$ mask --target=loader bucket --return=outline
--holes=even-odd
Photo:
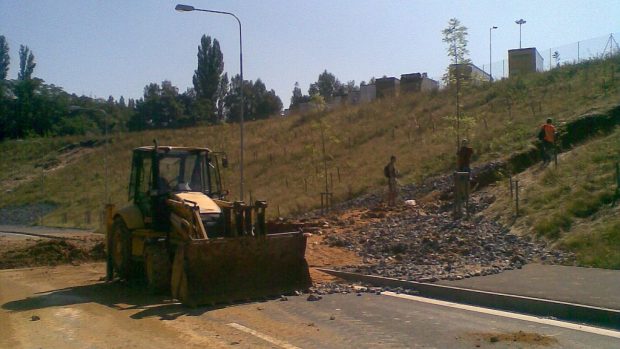
[[[171,285],[173,296],[186,305],[193,306],[254,299],[260,297],[275,296],[296,290],[304,290],[312,286],[307,263],[305,259],[306,237],[303,233],[291,233],[269,234],[265,236],[253,237],[243,237],[195,240],[179,246],[175,258]]]

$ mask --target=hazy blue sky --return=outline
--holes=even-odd
[[[327,69],[343,82],[354,80],[358,83],[373,76],[398,76],[403,73],[426,72],[433,77],[440,76],[448,63],[441,33],[450,18],[457,17],[469,30],[470,59],[481,68],[489,63],[489,26],[499,26],[493,33],[493,62],[505,59],[508,50],[519,46],[519,27],[514,20],[522,18],[528,22],[522,26],[523,47],[535,46],[542,50],[620,31],[620,0],[452,1],[444,0],[376,1],[366,0],[318,0],[314,1],[276,0],[247,1],[235,0],[180,0],[196,7],[233,12],[241,19],[243,27],[244,77],[248,80],[262,79],[268,88],[276,91],[287,108],[295,81],[299,82],[304,93],[323,70]],[[231,75],[239,73],[238,27],[233,17],[197,12],[184,13],[173,11],[177,1],[75,0],[0,0],[0,34],[6,37],[10,46],[11,60],[10,78],[16,78],[19,63],[18,52],[20,43],[29,46],[35,56],[37,64],[34,75],[63,88],[68,92],[96,97],[140,98],[147,83],[169,80],[183,93],[191,84],[200,36],[206,34],[218,39],[225,58],[225,70]]]

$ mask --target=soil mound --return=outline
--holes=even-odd
[[[89,246],[83,246],[64,240],[41,240],[30,246],[20,247],[5,251],[0,257],[0,269],[8,269],[24,267],[45,266],[53,266],[61,264],[86,262],[89,261],[98,261],[105,260],[104,245],[101,241]]]

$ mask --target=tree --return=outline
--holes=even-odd
[[[224,121],[226,117],[226,112],[225,97],[229,92],[230,88],[230,84],[227,73],[224,73],[220,80],[217,96],[217,121],[220,122]]]
[[[178,88],[172,85],[171,81],[163,81],[161,86],[155,83],[148,84],[144,90],[144,98],[136,103],[136,112],[129,121],[127,125],[130,130],[139,130],[147,128],[159,128],[176,127],[181,126],[187,123],[183,110],[183,106],[179,100],[178,92]]]
[[[201,43],[198,49],[198,65],[193,77],[193,84],[197,99],[198,107],[196,111],[206,116],[206,120],[212,122],[216,121],[217,98],[222,97],[218,92],[221,88],[220,83],[224,66],[223,56],[217,39],[213,39],[209,36],[202,35]]]
[[[446,49],[448,55],[454,63],[464,64],[471,63],[470,59],[468,58],[469,52],[467,48],[468,40],[467,38],[468,34],[468,28],[462,25],[458,19],[453,18],[448,21],[448,27],[441,31],[443,36],[442,41],[448,45]]]
[[[7,42],[4,36],[0,35],[0,141],[1,141],[8,136],[8,126],[11,119],[9,115],[11,112],[10,99],[6,97],[5,88],[9,86],[7,81],[5,81],[7,76],[10,62],[9,47]]]
[[[292,95],[289,107],[289,109],[293,110],[297,109],[297,108],[299,104],[304,102],[304,100],[303,95],[298,82],[295,82],[294,88],[292,92]]]
[[[457,18],[451,18],[448,23],[448,27],[441,31],[443,36],[442,41],[447,44],[447,53],[454,65],[452,70],[450,64],[443,78],[444,82],[449,83],[456,82],[456,110],[455,117],[456,143],[458,148],[460,141],[460,131],[461,117],[460,112],[461,80],[461,75],[465,72],[464,65],[472,63],[468,57],[469,53],[467,46],[468,42],[467,37],[468,36],[467,27],[463,26]]]
[[[559,51],[555,50],[552,56],[556,63],[556,67],[560,67],[560,55]]]
[[[244,120],[251,120],[264,119],[280,112],[282,108],[282,103],[279,97],[276,95],[274,90],[267,91],[266,87],[260,79],[257,79],[256,82],[248,81],[243,81],[244,107]],[[236,122],[240,120],[240,103],[239,105],[240,96],[241,80],[238,74],[231,79],[231,88],[229,93],[226,97],[226,107],[229,111],[228,122]]]
[[[359,86],[356,85],[355,80],[351,80],[350,82],[349,80],[345,86],[345,87],[348,92],[350,92],[354,91],[359,90]]]
[[[24,81],[25,80],[31,80],[33,72],[36,65],[34,61],[34,55],[27,46],[20,45],[19,58],[20,56],[20,69],[18,75],[18,80]]]
[[[8,73],[10,61],[9,51],[9,47],[7,42],[4,36],[0,34],[0,80],[4,81],[6,78]]]
[[[468,40],[467,38],[468,34],[468,28],[462,25],[458,19],[454,18],[449,20],[448,25],[442,32],[443,37],[442,41],[447,44],[446,51],[451,63],[449,64],[470,64],[471,60],[468,58],[469,52],[467,48]],[[449,66],[443,80],[449,84],[450,79],[454,79],[454,75]],[[453,72],[460,75],[462,70],[455,67]]]
[[[342,88],[342,85],[338,79],[331,73],[324,69],[324,72],[320,74],[316,83],[311,84],[308,92],[311,96],[318,93],[320,95],[327,101],[330,101],[336,93],[341,92]]]
[[[282,103],[279,97],[276,95],[274,90],[267,91],[265,84],[259,79],[257,79],[252,88],[253,102],[251,113],[249,113],[250,118],[254,120],[259,119],[265,119],[281,111],[282,107]]]

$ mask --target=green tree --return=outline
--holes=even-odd
[[[0,35],[0,141],[1,141],[8,136],[8,123],[11,118],[10,115],[11,109],[10,107],[11,101],[9,97],[9,85],[6,79],[8,72],[10,62],[9,49],[8,43],[3,35]]]
[[[198,105],[195,111],[206,116],[205,119],[210,122],[215,122],[217,118],[217,102],[219,97],[220,83],[224,67],[223,55],[220,49],[219,43],[217,39],[213,39],[209,36],[202,35],[201,43],[198,49],[198,65],[193,77],[193,84],[196,95],[196,101]]]
[[[145,86],[143,99],[137,102],[136,107],[136,112],[128,122],[127,127],[131,130],[140,130],[148,128],[165,128],[181,126],[187,123],[183,111],[183,106],[179,99],[178,88],[172,85],[171,81],[163,81],[161,86],[155,82]]]
[[[12,105],[12,115],[9,126],[9,137],[14,138],[18,138],[27,136],[35,132],[33,128],[36,123],[36,118],[40,118],[42,114],[37,112],[37,98],[35,98],[35,92],[42,82],[40,79],[33,79],[32,77],[36,63],[34,63],[34,55],[27,46],[20,45],[19,57],[20,59],[20,68],[18,74],[18,78],[13,87],[14,99]],[[37,127],[42,127],[38,124]]]
[[[302,91],[299,86],[299,82],[295,82],[294,88],[292,92],[292,95],[289,107],[290,110],[294,110],[298,109],[299,104],[306,102],[306,98],[304,98]]]
[[[308,92],[311,96],[318,93],[320,95],[327,101],[331,100],[335,94],[342,92],[343,86],[340,82],[334,75],[326,70],[319,75],[316,83],[311,84]]]
[[[556,63],[556,67],[560,67],[560,55],[559,51],[555,50],[552,56]]]
[[[256,82],[248,81],[243,81],[244,107],[244,120],[251,120],[264,119],[279,113],[282,108],[282,103],[279,97],[276,95],[274,90],[267,91],[266,85],[258,78]],[[240,103],[239,105],[240,96],[241,80],[239,75],[235,75],[231,81],[231,89],[229,93],[226,97],[226,107],[229,111],[228,122],[238,122],[240,113]]]
[[[8,72],[10,63],[9,48],[8,44],[5,37],[2,35],[0,35],[0,80],[4,81],[6,79]]]
[[[274,90],[267,91],[265,84],[259,79],[257,79],[252,88],[253,102],[250,118],[254,120],[259,119],[265,119],[280,112],[282,108],[282,103],[279,97],[276,95]]]
[[[450,79],[454,80],[456,74],[461,74],[463,69],[451,69],[450,65],[455,64],[470,64],[471,62],[468,56],[470,51],[467,49],[468,41],[467,37],[468,35],[468,28],[461,24],[461,23],[456,17],[449,20],[448,25],[442,32],[443,37],[442,41],[447,44],[446,52],[450,60],[450,64],[448,67],[443,79],[446,83],[450,83]]]
[[[29,46],[20,45],[19,58],[20,56],[20,69],[18,73],[18,80],[28,80],[32,78],[33,71],[37,64],[34,61],[34,56],[28,47]]]
[[[461,22],[456,18],[449,19],[448,25],[442,32],[443,37],[442,41],[447,44],[446,53],[453,63],[472,63],[468,57],[470,51],[467,49],[468,41],[467,37],[468,35],[468,28],[461,24]]]
[[[225,97],[229,92],[230,88],[230,84],[227,73],[224,73],[221,78],[218,89],[217,98],[217,121],[220,122],[224,121],[226,117],[226,110]]]

